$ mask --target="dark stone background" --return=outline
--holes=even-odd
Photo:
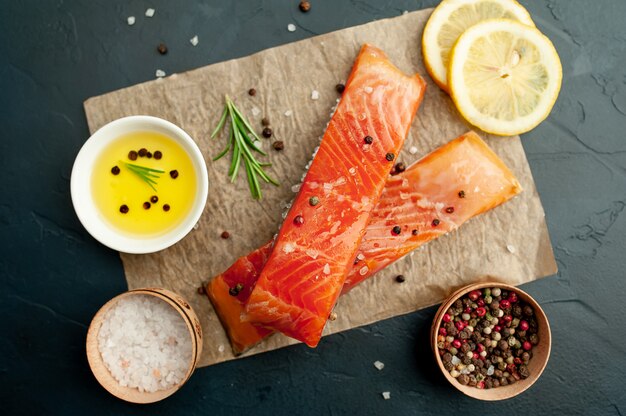
[[[97,0],[25,0],[0,2],[0,196],[0,411],[3,415],[240,414],[518,414],[617,415],[626,413],[626,326],[624,322],[626,235],[626,0],[523,0],[538,26],[553,40],[562,58],[564,73],[563,90],[549,120],[522,138],[543,203],[560,270],[559,274],[523,287],[538,298],[550,318],[554,340],[551,360],[542,378],[521,397],[499,403],[485,403],[466,398],[451,387],[436,370],[426,342],[433,308],[329,337],[316,350],[298,346],[198,370],[184,389],[165,401],[149,406],[130,405],[111,396],[98,385],[87,365],[84,348],[87,324],[100,305],[126,289],[118,253],[101,246],[84,231],[73,211],[68,187],[73,159],[89,134],[81,104],[86,98],[154,78],[156,67],[174,73],[245,55],[279,44],[435,5],[436,1],[390,0],[313,1],[310,14],[299,13],[296,0],[235,1]],[[159,56],[154,47],[164,40],[171,50],[167,56]],[[157,9],[152,20],[142,16],[147,6]],[[187,40],[197,33],[201,43],[194,49]],[[387,364],[380,373],[371,364],[377,359]],[[138,17],[135,26],[128,27],[125,20],[130,14]],[[299,27],[294,34],[285,29],[291,21]],[[389,390],[393,398],[385,402],[379,393]]]

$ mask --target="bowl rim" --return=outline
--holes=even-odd
[[[525,291],[515,286],[494,280],[474,283],[462,287],[454,291],[441,305],[436,313],[431,326],[430,341],[432,351],[441,372],[450,384],[467,396],[484,401],[494,401],[505,400],[516,396],[527,390],[539,379],[546,367],[550,357],[552,340],[551,330],[547,316],[537,301]],[[534,308],[535,315],[541,316],[540,321],[545,322],[544,333],[541,339],[545,349],[545,359],[530,377],[512,385],[490,389],[479,389],[474,387],[462,385],[445,370],[441,357],[438,353],[437,342],[438,329],[441,324],[444,313],[457,299],[473,290],[488,288],[496,287],[510,291],[514,291]]]
[[[122,252],[134,254],[143,254],[156,252],[174,245],[188,234],[199,220],[204,210],[208,196],[209,180],[205,160],[195,141],[183,129],[168,121],[157,117],[142,115],[135,115],[117,119],[103,126],[88,138],[79,151],[73,165],[70,182],[70,190],[73,207],[81,223],[90,235],[107,247]],[[190,212],[176,227],[165,233],[154,236],[135,236],[118,231],[103,218],[92,197],[91,178],[94,160],[105,147],[122,135],[138,131],[151,131],[163,134],[180,144],[191,160],[197,177],[197,183],[195,199]]]
[[[198,321],[196,313],[190,306],[186,310],[179,305],[176,298],[183,299],[180,295],[163,288],[139,288],[122,293],[109,300],[96,312],[89,326],[86,339],[86,353],[89,366],[95,378],[103,388],[116,397],[129,402],[141,404],[153,403],[164,399],[170,396],[180,389],[189,379],[196,369],[203,345],[202,335],[197,335],[194,320]],[[150,392],[141,392],[135,388],[121,386],[106,367],[102,358],[98,344],[98,334],[103,322],[105,313],[121,299],[137,295],[148,295],[162,300],[175,310],[182,318],[188,330],[192,346],[192,356],[184,378],[177,384],[167,389]]]

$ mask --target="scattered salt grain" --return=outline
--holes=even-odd
[[[380,361],[375,361],[373,364],[376,369],[381,370],[385,367],[385,364]]]
[[[296,184],[292,186],[291,189],[292,192],[295,193],[299,192],[300,188],[301,188],[301,184]]]
[[[365,257],[362,253],[358,253],[360,254],[357,254],[356,258],[360,261],[364,260],[365,258]]]
[[[199,222],[197,222],[193,227],[194,231],[195,230],[199,229]]]
[[[222,353],[226,350],[225,349],[224,345],[220,344],[218,347],[218,351],[221,353]]]
[[[330,267],[328,263],[326,263],[323,269],[323,273],[327,275],[331,274],[330,273]]]
[[[289,110],[285,111],[284,115],[288,117],[290,117],[293,113],[293,111],[292,110]]]
[[[391,396],[390,392],[386,391],[381,393],[383,397],[385,400],[389,400],[391,397]]]
[[[197,35],[196,35],[189,40],[192,45],[194,46],[198,45],[199,41],[199,39]]]
[[[409,153],[412,154],[416,154],[418,151],[417,147],[413,146],[412,145],[409,149]]]
[[[365,92],[368,93],[368,94],[373,92],[373,88],[370,86],[366,86],[364,89]]]
[[[155,73],[155,74],[157,78],[161,78],[166,76],[166,74],[163,70],[159,69],[157,69]]]
[[[155,12],[155,9],[153,8],[147,8],[145,12],[145,16],[150,18],[154,16]]]
[[[402,14],[405,15],[409,13],[409,11],[408,10],[404,10]]]
[[[135,24],[135,17],[133,16],[129,16],[127,19],[127,23],[130,27],[131,26]]]
[[[256,106],[252,108],[252,113],[254,117],[258,116],[261,112],[261,110],[257,107]]]
[[[98,347],[104,363],[112,375],[121,385],[136,388],[141,392],[153,392],[171,388],[183,381],[188,370],[192,354],[191,338],[184,320],[175,310],[162,300],[149,295],[133,295],[121,299],[105,313],[102,325],[98,333]]]
[[[349,169],[349,173],[354,176],[356,173],[356,169],[355,167],[352,167]]]
[[[313,90],[311,94],[311,99],[314,100],[318,100],[320,96],[319,92],[317,90]]]
[[[311,249],[307,249],[305,253],[310,257],[314,259],[316,259],[318,257],[319,253],[317,250]]]
[[[513,254],[517,251],[516,250],[515,246],[509,244],[509,245],[506,246],[507,250],[512,254]]]
[[[291,23],[287,25],[287,30],[290,32],[295,32],[296,28],[297,27],[293,24]]]
[[[295,250],[295,246],[291,243],[286,243],[283,248],[284,253],[288,254],[294,252]]]

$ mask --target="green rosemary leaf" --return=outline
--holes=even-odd
[[[164,173],[164,171],[163,170],[155,169],[143,166],[130,163],[126,162],[121,162],[127,166],[131,167],[148,172]]]
[[[228,113],[228,111],[226,107],[225,107],[217,126],[212,133],[210,137],[211,139],[215,137],[217,134],[223,127],[225,123]]]
[[[264,167],[270,167],[271,163],[260,163],[254,156],[254,152],[266,157],[268,155],[254,143],[261,142],[261,140],[245,117],[230,98],[226,94],[225,99],[225,106],[217,126],[211,135],[212,139],[218,132],[224,128],[227,119],[230,121],[228,142],[225,147],[213,160],[216,161],[222,158],[230,151],[231,155],[231,162],[228,171],[228,175],[232,183],[236,180],[241,164],[243,164],[251,194],[254,199],[262,199],[262,193],[258,177],[260,176],[263,181],[277,186],[280,184],[273,179],[264,171]]]
[[[121,164],[136,175],[156,192],[157,191],[154,185],[158,184],[155,179],[159,179],[161,177],[151,172],[161,173],[165,172],[162,170],[149,168],[144,166],[129,163],[120,161]]]

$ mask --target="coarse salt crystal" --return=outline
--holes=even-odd
[[[159,78],[165,77],[166,75],[165,71],[161,70],[162,69],[157,69],[155,73],[156,77]]]
[[[296,26],[293,24],[291,23],[287,25],[287,30],[290,32],[294,32],[296,30]]]
[[[154,16],[155,12],[155,9],[153,8],[147,8],[145,12],[145,16],[150,18]]]
[[[323,269],[323,273],[327,275],[331,274],[330,273],[330,267],[328,263],[326,263]]]
[[[404,10],[402,14],[405,15],[409,13],[409,11],[408,10]]]
[[[509,245],[506,246],[507,250],[511,253],[514,254],[516,252],[516,248],[514,246],[509,244]]]
[[[224,345],[220,344],[218,347],[218,351],[221,353],[225,351],[225,349]]]
[[[292,110],[288,110],[284,112],[284,115],[288,117],[290,117],[293,113],[293,111]]]
[[[301,184],[296,184],[292,186],[291,189],[292,192],[295,193],[299,192],[300,188],[301,188]]]
[[[319,253],[317,250],[311,249],[307,249],[305,253],[312,258],[315,259],[318,257]]]
[[[365,259],[365,258],[364,254],[360,253],[358,254],[357,254],[356,258],[361,261]]]
[[[314,100],[318,100],[320,97],[320,95],[318,91],[317,90],[313,90],[311,94],[311,99]]]
[[[359,274],[363,276],[369,271],[369,270],[368,266],[364,266],[359,270]]]
[[[409,199],[410,198],[410,194],[402,192],[400,192],[400,198],[403,200]]]
[[[390,392],[386,391],[381,393],[382,395],[385,400],[389,400],[391,397],[391,396]]]
[[[368,94],[373,92],[373,88],[369,86],[366,86],[364,89],[365,92],[368,93]]]
[[[354,176],[355,174],[356,176],[356,169],[355,167],[351,167],[349,170],[349,173]]]
[[[284,253],[288,254],[294,252],[295,250],[295,246],[291,243],[286,243],[283,248]]]
[[[193,227],[194,230],[197,230],[199,227],[199,222],[197,222]]]
[[[418,151],[417,147],[413,146],[412,145],[409,149],[409,153],[412,154],[416,154]]]
[[[379,361],[375,361],[373,364],[376,369],[381,370],[385,367],[385,364],[383,362]]]
[[[127,23],[130,27],[131,26],[135,24],[135,17],[133,16],[129,16],[127,19]]]
[[[261,110],[257,107],[256,106],[252,108],[252,112],[253,116],[258,116],[261,112]]]
[[[199,39],[197,35],[196,35],[189,40],[192,45],[194,46],[198,45],[199,41]]]

